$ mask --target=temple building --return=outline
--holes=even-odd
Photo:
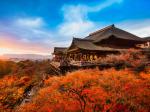
[[[144,42],[146,43],[142,44],[137,45],[142,48],[150,48],[150,37],[149,37],[142,38],[146,41]]]
[[[100,57],[103,57],[107,55],[114,54],[118,54],[122,51],[123,51],[127,50],[131,48],[140,49],[145,46],[149,48],[150,46],[150,38],[144,38],[144,39],[116,27],[114,26],[116,25],[113,25],[106,27],[90,34],[87,37],[83,38],[73,38],[71,45],[67,48],[61,48],[64,50],[55,51],[59,49],[54,48],[54,54],[56,58],[59,57],[66,56],[68,59],[77,61],[82,60],[95,60]]]
[[[67,48],[63,47],[54,47],[54,50],[53,55],[56,56],[52,59],[55,61],[59,61],[65,56],[67,52]]]

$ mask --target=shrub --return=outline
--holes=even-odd
[[[144,71],[147,65],[146,64],[147,60],[148,60],[146,56],[144,54],[143,55],[141,51],[133,49],[129,49],[128,51],[122,51],[121,54],[117,55],[108,55],[107,57],[98,59],[97,62],[100,63],[106,63],[113,64],[115,68],[120,69],[128,68],[132,68],[136,71],[139,72]]]
[[[140,111],[144,112],[148,112],[150,109],[150,88],[149,90],[150,84],[150,74],[148,73],[141,73],[138,75],[136,75],[128,70],[123,70],[117,71],[113,69],[112,69],[101,71],[100,71],[96,69],[92,70],[87,70],[77,71],[72,73],[68,73],[66,76],[58,77],[50,77],[49,79],[45,80],[45,86],[39,91],[37,96],[34,97],[32,102],[26,104],[20,107],[20,112],[35,112],[33,111],[40,112],[93,112],[98,112],[100,111],[105,112],[109,111],[110,112],[118,112],[122,111],[127,112],[131,111],[134,112]]]

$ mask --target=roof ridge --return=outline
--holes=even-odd
[[[56,48],[68,48],[66,47],[53,47]]]
[[[101,29],[89,34],[89,36],[91,36],[103,31],[110,28],[114,28],[116,26],[113,24],[111,25],[110,25]]]
[[[144,37],[141,39],[148,41],[150,41],[150,36],[148,37]]]
[[[93,40],[82,38],[84,39],[80,38],[77,38],[73,37],[73,40],[77,40],[84,41],[91,41]]]
[[[146,36],[148,37],[142,37],[145,38],[150,38],[150,36]]]

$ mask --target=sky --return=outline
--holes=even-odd
[[[114,24],[119,28],[123,29],[141,37],[145,37],[150,36],[150,0],[0,0],[0,54],[41,54],[45,55],[49,54],[53,51],[53,47],[56,46],[64,47],[69,46],[71,42],[73,37],[83,38],[92,32],[100,29],[109,25]]]

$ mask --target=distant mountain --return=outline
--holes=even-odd
[[[14,60],[12,61],[21,60],[28,60],[26,59],[33,60],[39,60],[50,59],[53,57],[50,55],[45,55],[31,54],[5,54],[1,57],[4,57],[5,59]]]

